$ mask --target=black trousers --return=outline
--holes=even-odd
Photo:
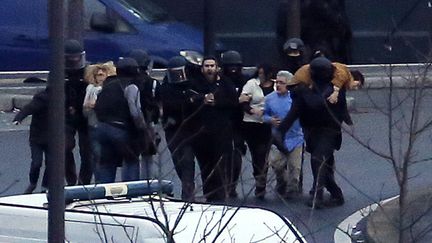
[[[311,163],[312,171],[314,179],[314,184],[318,199],[322,199],[323,195],[323,189],[326,188],[330,193],[333,198],[343,198],[343,194],[341,189],[337,184],[334,177],[334,169],[335,161],[333,153],[334,153],[334,149],[326,143],[322,142],[315,147],[311,152]]]
[[[48,174],[47,165],[48,145],[46,144],[41,144],[30,142],[31,156],[31,163],[30,167],[29,178],[30,184],[36,185],[38,181],[43,161],[45,154],[45,169],[41,186],[47,188],[48,186],[48,180],[49,176]]]
[[[68,185],[75,185],[77,182],[77,178],[75,161],[73,153],[73,150],[75,146],[75,135],[78,134],[79,152],[81,160],[81,164],[79,173],[78,184],[90,184],[93,173],[92,169],[91,154],[91,149],[90,145],[87,125],[83,126],[76,126],[66,125],[65,142],[66,142],[65,149],[65,165],[66,169],[65,174],[66,181]]]
[[[267,124],[252,122],[243,122],[243,136],[249,148],[251,154],[253,167],[253,175],[255,179],[256,183],[256,188],[261,191],[265,190],[267,177],[268,167],[268,162],[267,158],[271,144],[271,126]]]
[[[203,186],[203,192],[208,202],[209,201],[221,201],[225,200],[227,187],[230,182],[224,172],[227,165],[229,163],[232,151],[232,132],[230,128],[226,127],[222,127],[217,131],[214,130],[201,132],[196,136],[192,143],[192,146],[200,167]]]
[[[231,159],[227,164],[225,173],[229,180],[228,191],[229,195],[236,195],[236,189],[240,175],[242,166],[242,156],[245,155],[247,147],[246,147],[244,139],[242,133],[240,126],[233,129],[233,149]]]
[[[174,129],[165,129],[165,135],[169,150],[170,150],[175,169],[180,180],[182,184],[182,192],[181,196],[182,200],[187,201],[194,201],[195,195],[195,162],[194,160],[195,158],[191,142],[192,144],[193,134],[186,133],[180,130]]]

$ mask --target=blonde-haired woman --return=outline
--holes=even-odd
[[[89,83],[86,89],[86,92],[83,104],[83,113],[86,117],[88,121],[89,136],[90,140],[92,155],[91,161],[92,171],[96,172],[94,169],[97,161],[99,160],[100,151],[100,147],[95,138],[95,132],[98,122],[94,109],[97,99],[98,95],[102,89],[102,86],[107,77],[116,75],[116,70],[114,65],[112,61],[108,62],[99,64],[89,65],[85,68],[84,80]]]
[[[97,125],[96,114],[95,116],[94,108],[97,100],[97,96],[100,92],[102,88],[103,83],[108,76],[112,76],[116,74],[116,70],[114,65],[111,61],[106,63],[100,64],[96,64],[87,66],[85,72],[84,77],[85,81],[89,83],[86,89],[86,94],[84,99],[83,108],[84,115],[88,118],[88,123],[91,128]]]

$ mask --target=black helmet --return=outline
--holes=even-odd
[[[302,54],[304,46],[304,44],[302,40],[298,38],[291,38],[287,40],[283,46],[283,49],[285,53],[289,56],[299,56]]]
[[[141,70],[144,71],[151,70],[152,66],[152,62],[151,58],[145,50],[139,49],[134,49],[128,53],[128,57],[132,58],[136,60]]]
[[[128,77],[132,77],[136,76],[139,72],[139,68],[138,64],[135,59],[127,57],[126,58],[122,58],[118,60],[116,67],[116,71],[118,76]]]
[[[85,52],[82,46],[78,41],[73,39],[70,39],[65,41],[64,45],[65,65],[65,69],[68,70],[78,70],[84,68],[86,63]]]
[[[171,83],[179,83],[187,80],[185,69],[185,68],[187,64],[187,60],[182,56],[175,56],[170,59],[167,66],[167,70],[166,77],[168,82]]]
[[[322,83],[320,82],[326,83],[331,81],[333,76],[334,70],[334,68],[330,60],[324,57],[317,57],[310,62],[310,71],[312,80],[318,83]]]
[[[230,51],[223,52],[221,56],[221,62],[223,66],[230,65],[243,65],[242,58],[239,52],[232,50],[228,50]]]

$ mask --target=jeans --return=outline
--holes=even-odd
[[[124,181],[139,180],[139,162],[138,155],[133,150],[130,143],[131,139],[130,133],[126,129],[120,128],[104,122],[100,122],[98,127],[96,129],[96,139],[100,146],[100,159],[96,167],[96,183],[109,183],[115,181],[117,167],[122,166],[122,180]]]
[[[115,182],[116,175],[117,169],[117,165],[109,164],[98,164],[96,167],[97,172],[96,177],[96,183],[110,183]],[[123,163],[122,168],[122,181],[131,181],[138,180],[139,178],[139,163]]]
[[[100,160],[101,151],[101,147],[96,137],[97,132],[96,131],[97,127],[95,126],[89,126],[88,129],[90,146],[91,148],[91,157],[90,155],[91,164],[90,162],[91,168],[91,172],[92,170],[95,175],[95,179],[96,177],[96,173],[97,173],[96,169],[96,165],[97,165],[99,160]]]

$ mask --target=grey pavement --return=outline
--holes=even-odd
[[[29,129],[30,121],[31,123],[31,118],[29,117],[23,120],[21,124],[15,125],[12,123],[13,119],[18,111],[19,110],[15,110],[8,112],[0,111],[0,132],[11,131],[24,131]]]
[[[393,199],[385,203],[370,214],[367,219],[367,237],[374,242],[399,242],[399,233],[402,228],[406,233],[406,235],[402,242],[416,242],[423,243],[431,242],[432,236],[431,224],[432,220],[432,188],[428,187],[427,188],[417,189],[408,193],[407,198],[406,210],[403,214],[404,223],[401,228],[398,224],[399,220],[399,197]]]

